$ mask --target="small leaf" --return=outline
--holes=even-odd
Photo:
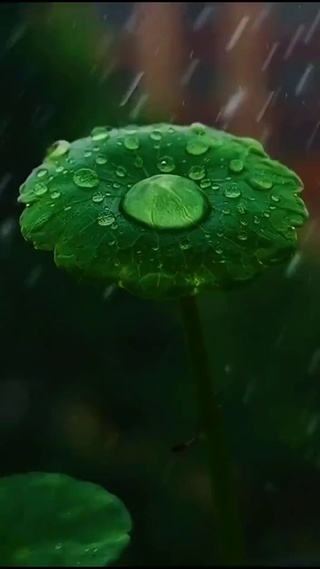
[[[122,551],[129,543],[131,526],[130,515],[121,501],[104,489],[94,484],[77,480],[63,474],[39,472],[0,477],[0,566],[22,566],[27,567],[38,566],[80,566],[95,567],[109,565],[119,558]]]

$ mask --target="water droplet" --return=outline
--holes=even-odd
[[[189,171],[189,177],[194,180],[199,180],[203,178],[206,174],[206,170],[205,170],[204,166],[200,165],[195,165],[191,167]]]
[[[143,161],[141,157],[140,156],[136,156],[135,160],[134,161],[134,166],[138,168],[144,167],[143,166]]]
[[[188,141],[186,149],[187,152],[192,155],[201,155],[207,152],[210,146],[208,140],[200,138],[199,136]]]
[[[162,138],[162,132],[158,129],[154,129],[150,134],[150,138],[155,141],[160,141]]]
[[[48,191],[48,185],[43,182],[37,182],[34,186],[34,194],[38,196],[40,196],[44,194]]]
[[[221,255],[223,253],[223,249],[221,247],[217,247],[215,250],[218,255]]]
[[[124,143],[125,147],[129,150],[136,150],[139,148],[140,144],[139,139],[136,137],[129,136],[124,139]]]
[[[190,128],[195,134],[200,135],[204,135],[206,132],[206,127],[202,123],[196,122],[191,124]]]
[[[72,209],[72,207],[70,206],[66,206],[65,208],[64,206],[64,211],[68,211]]]
[[[214,184],[211,186],[214,191],[215,189],[215,191],[220,189],[219,185],[215,184]]]
[[[271,189],[273,185],[272,181],[264,177],[260,177],[256,176],[258,177],[251,177],[249,181],[251,185],[254,189],[261,190],[267,190]]]
[[[207,178],[200,181],[200,187],[203,189],[207,188],[211,186],[211,180],[210,180]]]
[[[242,203],[238,203],[236,207],[237,211],[241,214],[245,214],[247,210],[246,209],[245,205]]]
[[[105,127],[97,127],[92,130],[91,135],[92,140],[97,141],[104,140],[108,138],[109,136],[109,130]]]
[[[269,218],[270,217],[270,213],[268,212],[264,212],[263,215],[264,217]]]
[[[58,158],[64,155],[69,151],[70,147],[71,146],[69,142],[64,140],[60,140],[56,142],[48,149],[47,156],[48,158],[53,159]]]
[[[242,241],[246,241],[248,238],[246,234],[242,232],[241,231],[238,235],[238,239]]]
[[[155,229],[178,229],[191,227],[203,219],[204,215],[208,212],[209,205],[204,194],[198,187],[194,181],[179,176],[168,174],[162,174],[143,179],[134,185],[124,196],[121,205],[122,212],[139,223]]]
[[[190,245],[190,241],[186,240],[181,242],[180,241],[179,246],[181,250],[185,250],[189,249]]]
[[[258,217],[254,216],[253,221],[256,225],[259,225],[260,223],[260,219]]]
[[[99,178],[95,171],[91,169],[87,168],[82,168],[78,170],[74,173],[73,179],[74,183],[78,186],[84,188],[93,188],[98,186],[100,182]]]
[[[229,168],[232,172],[237,173],[239,173],[243,171],[244,165],[243,161],[239,159],[234,159],[233,161],[232,159],[229,165]]]
[[[280,201],[280,197],[274,194],[270,194],[272,195],[270,196],[272,201],[275,201],[273,202],[278,203]]]
[[[116,175],[120,177],[125,177],[127,173],[125,168],[120,166],[116,170]]]
[[[95,203],[101,203],[104,199],[105,196],[104,196],[103,192],[97,191],[99,192],[95,192],[92,197],[92,201]]]
[[[37,177],[41,177],[40,178],[45,176],[48,175],[48,170],[46,169],[39,169],[37,172]]]
[[[102,155],[98,155],[95,159],[96,164],[101,165],[103,165],[107,163],[107,159],[106,157]]]
[[[62,543],[58,543],[55,547],[56,550],[58,550],[62,549]]]
[[[60,173],[64,171],[64,167],[61,165],[59,166],[57,166],[55,170],[57,172],[55,173]]]
[[[113,224],[115,220],[115,218],[113,214],[109,211],[104,211],[98,215],[98,224],[101,226],[109,226]]]
[[[118,189],[121,187],[119,183],[118,182],[114,182],[113,184],[113,188]]]
[[[237,184],[232,184],[224,190],[224,193],[225,197],[230,198],[236,198],[240,197],[241,193],[241,192]]]
[[[231,212],[231,210],[227,208],[223,208],[222,211],[223,214],[225,215],[229,215]]]
[[[92,156],[92,152],[91,151],[87,151],[84,153],[84,157],[86,158],[90,158]]]
[[[60,197],[61,193],[62,192],[57,191],[53,191],[51,194],[51,198],[54,199],[56,199]]]
[[[169,173],[175,169],[175,165],[174,160],[172,157],[168,156],[162,156],[164,157],[160,157],[158,163],[157,161],[157,166],[160,171],[165,173]]]

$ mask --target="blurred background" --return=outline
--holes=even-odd
[[[188,370],[179,316],[175,303],[153,304],[122,291],[81,286],[55,268],[52,255],[33,250],[21,237],[18,224],[21,209],[17,202],[18,188],[34,167],[40,164],[47,148],[55,139],[74,139],[86,135],[94,126],[163,121],[185,124],[195,121],[261,140],[271,155],[293,168],[303,179],[310,220],[301,234],[301,248],[288,266],[275,269],[238,292],[204,296],[200,301],[208,347],[226,418],[228,436],[237,468],[237,478],[251,559],[262,564],[320,565],[320,162],[320,2],[128,3],[121,2],[27,3],[0,4],[0,411],[0,475],[33,470],[59,471],[97,482],[118,495],[130,509],[134,524],[132,543],[118,564],[123,566],[190,565],[210,566],[216,561],[210,514],[210,490],[201,446],[173,456],[170,448],[194,435],[194,394]]]

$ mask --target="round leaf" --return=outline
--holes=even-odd
[[[229,288],[253,278],[268,266],[280,263],[290,258],[297,245],[297,229],[306,221],[308,212],[298,194],[303,188],[301,180],[285,166],[269,158],[260,143],[251,139],[241,138],[198,124],[186,127],[161,124],[148,126],[117,129],[95,128],[89,137],[72,142],[60,141],[50,148],[44,163],[32,173],[21,188],[19,201],[27,205],[21,217],[22,234],[39,249],[54,250],[55,263],[81,279],[114,283],[142,296],[161,300],[218,288]]]
[[[94,567],[108,565],[118,559],[122,551],[128,544],[130,539],[128,533],[131,529],[130,515],[121,501],[104,489],[92,483],[79,481],[65,475],[40,472],[7,476],[0,479],[0,566],[89,566]]]

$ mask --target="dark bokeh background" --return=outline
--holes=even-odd
[[[174,303],[157,304],[146,302],[121,291],[80,286],[55,268],[51,255],[36,251],[22,240],[18,225],[19,207],[16,202],[19,187],[34,166],[40,163],[46,147],[56,139],[75,139],[99,124],[121,125],[132,120],[136,100],[119,105],[132,79],[132,72],[119,65],[119,44],[132,15],[132,3],[66,4],[63,16],[48,3],[2,3],[0,9],[0,147],[0,475],[40,469],[60,471],[100,483],[120,497],[132,513],[134,528],[132,543],[120,562],[126,565],[210,565],[213,561],[209,488],[201,447],[192,449],[180,456],[173,456],[170,447],[194,435],[194,396],[186,362],[178,310]],[[320,383],[320,272],[317,243],[318,223],[312,209],[312,220],[301,252],[288,267],[277,269],[239,292],[206,296],[200,302],[212,364],[226,418],[228,433],[237,468],[242,505],[252,557],[260,559],[310,562],[320,556]],[[292,138],[282,127],[281,152],[292,160],[305,150],[292,147]],[[185,15],[188,30],[203,7],[189,2]],[[200,95],[205,88],[200,76],[194,88]],[[295,137],[300,143],[304,132],[296,130]],[[198,112],[195,106],[191,120],[197,120]]]

